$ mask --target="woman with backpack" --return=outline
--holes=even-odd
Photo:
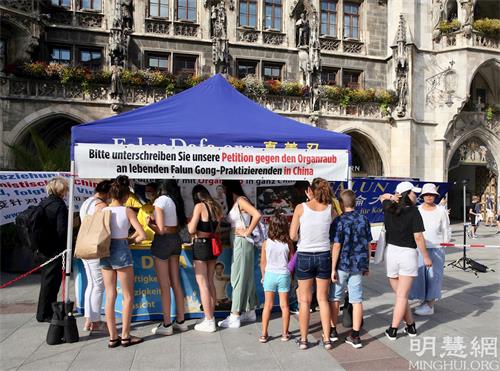
[[[69,188],[67,180],[61,177],[54,177],[46,185],[47,198],[43,199],[39,205],[43,210],[43,215],[45,227],[41,237],[43,244],[36,253],[35,259],[41,263],[55,256],[65,250],[66,246],[68,217],[68,209],[64,201],[68,193]],[[38,322],[50,322],[53,315],[52,303],[56,302],[62,278],[62,259],[59,258],[41,268],[41,280],[39,298],[36,318]]]
[[[255,247],[251,237],[253,231],[257,226],[260,220],[261,216],[260,212],[250,203],[243,190],[240,181],[234,180],[224,180],[222,183],[225,188],[228,210],[227,220],[231,223],[231,240],[233,248],[233,255],[231,269],[232,301],[231,314],[225,319],[218,323],[219,327],[235,328],[239,328],[242,322],[255,322],[256,318],[255,309],[257,305],[257,300],[254,273]]]
[[[196,279],[200,292],[201,300],[205,317],[203,321],[195,325],[195,330],[203,332],[212,332],[216,331],[216,326],[214,316],[216,297],[216,291],[213,279],[217,257],[213,254],[212,243],[214,236],[218,229],[220,221],[223,217],[223,209],[212,197],[207,189],[201,185],[196,185],[192,191],[192,195],[194,204],[193,215],[188,226],[189,234],[194,235],[193,246],[193,260]]]
[[[83,329],[85,331],[101,331],[106,329],[105,323],[101,321],[101,308],[104,289],[104,284],[99,259],[81,259],[84,266],[87,280],[87,285],[84,296],[84,311],[85,323]],[[79,213],[81,222],[88,215],[93,215],[97,210],[101,210],[107,206],[110,188],[112,184],[112,180],[103,180],[97,184],[94,195],[85,200],[81,206]]]

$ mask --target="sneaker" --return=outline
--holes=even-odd
[[[240,317],[240,321],[241,323],[245,323],[256,322],[256,314],[255,310],[251,310],[249,311],[243,312]]]
[[[216,330],[215,318],[210,320],[204,319],[203,321],[195,325],[194,328],[196,331],[205,332],[215,332]]]
[[[417,332],[416,328],[415,323],[408,325],[404,328],[404,332],[410,336],[411,337],[415,337],[417,336]]]
[[[350,335],[346,337],[345,341],[346,343],[351,345],[355,348],[362,348],[362,345],[360,337],[354,337]]]
[[[330,341],[333,342],[339,340],[337,331],[335,327],[331,327],[330,337]]]
[[[420,316],[433,315],[434,313],[434,307],[432,307],[427,304],[423,304],[422,306],[416,308],[414,312],[415,314]]]
[[[176,321],[175,320],[172,324],[173,329],[180,332],[184,332],[188,330],[188,327],[185,321],[182,321],[182,323],[180,323]]]
[[[163,322],[156,327],[152,329],[152,333],[156,335],[162,335],[169,336],[173,334],[173,326],[174,325],[170,324],[167,326],[165,326]]]
[[[222,321],[219,321],[218,324],[219,327],[228,328],[239,328],[241,325],[241,321],[240,316],[236,316],[236,315],[231,314]]]
[[[385,334],[389,339],[393,341],[397,339],[397,328],[395,328],[389,327],[385,332]]]
[[[298,307],[293,307],[295,308],[290,308],[290,313],[293,314],[299,314],[299,310]]]

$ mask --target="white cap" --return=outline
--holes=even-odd
[[[423,195],[432,194],[438,196],[439,196],[439,193],[437,191],[437,187],[432,183],[427,183],[423,185],[422,190],[422,197]]]
[[[421,192],[421,188],[416,187],[410,182],[406,181],[398,184],[396,188],[396,194],[403,194],[403,193],[411,190],[412,191],[415,193],[419,193]]]

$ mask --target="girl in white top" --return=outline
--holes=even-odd
[[[174,330],[181,332],[189,330],[185,321],[184,295],[180,278],[180,266],[179,262],[182,249],[182,242],[179,233],[180,229],[186,225],[186,219],[183,200],[176,180],[166,180],[161,183],[159,189],[161,195],[154,201],[154,218],[150,218],[149,226],[155,233],[151,247],[151,253],[154,259],[154,265],[161,293],[163,316],[163,322],[152,329],[153,334],[164,335],[172,335]],[[176,312],[175,322],[171,318],[171,288],[174,293]]]
[[[274,303],[275,292],[278,291],[280,305],[283,317],[282,326],[282,341],[288,341],[290,336],[288,331],[289,327],[290,313],[288,299],[288,293],[290,289],[291,279],[290,273],[288,269],[288,264],[293,254],[293,244],[289,237],[289,224],[286,216],[279,211],[270,219],[269,225],[268,238],[262,245],[260,266],[261,270],[263,286],[265,294],[265,301],[262,316],[262,334],[258,340],[262,343],[267,342],[269,338],[268,333],[269,320]]]
[[[418,249],[418,276],[414,279],[410,293],[409,298],[413,300],[417,299],[421,301],[421,305],[415,308],[415,314],[420,315],[432,315],[434,312],[434,302],[441,298],[442,281],[444,274],[445,250],[439,244],[449,242],[451,238],[451,231],[449,218],[447,210],[441,206],[435,204],[435,200],[439,195],[435,185],[429,182],[423,186],[421,196],[425,202],[417,208],[423,219],[425,230],[423,233],[427,250],[432,263],[432,267],[427,268],[424,264],[422,255]]]
[[[104,284],[102,274],[99,263],[100,259],[81,259],[84,267],[87,280],[87,284],[84,296],[84,311],[85,323],[83,329],[85,331],[101,331],[106,329],[106,324],[101,321],[101,313],[102,299],[104,291]],[[94,196],[89,198],[81,205],[79,214],[81,222],[88,215],[93,215],[96,210],[101,210],[107,206],[108,193],[111,187],[112,181],[108,180],[104,180],[97,184]]]
[[[123,206],[129,195],[129,182],[127,176],[119,176],[113,183],[110,190],[111,204],[103,210],[111,210],[111,244],[109,257],[100,259],[106,294],[105,314],[110,337],[108,344],[109,349],[121,345],[125,347],[143,342],[142,338],[131,336],[130,331],[131,320],[134,298],[134,275],[132,258],[128,243],[128,232],[131,224],[137,233],[134,242],[139,243],[146,238],[146,234],[137,219],[135,212],[131,209]],[[115,314],[115,306],[117,294],[117,278],[120,282],[123,308],[122,315],[122,325],[121,338],[117,332]]]
[[[329,238],[329,229],[335,215],[331,206],[333,195],[329,183],[324,179],[316,177],[306,192],[309,201],[299,205],[295,209],[290,229],[290,238],[294,241],[298,240],[297,259],[295,275],[298,281],[299,320],[301,337],[299,343],[299,349],[305,350],[309,347],[307,339],[310,316],[310,305],[312,298],[313,284],[316,283],[316,290],[317,300],[320,307],[320,313],[323,332],[323,344],[326,350],[333,348],[329,339],[330,333],[330,309],[328,299],[329,286],[332,278],[332,268],[331,253],[332,245]]]

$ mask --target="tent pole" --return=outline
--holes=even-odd
[[[352,180],[352,170],[351,166],[348,166],[348,189],[351,189],[352,190],[353,183]]]
[[[70,171],[69,194],[68,217],[68,221],[67,240],[66,245],[67,249],[66,254],[66,264],[64,294],[66,304],[70,302],[69,295],[70,278],[72,263],[72,254],[73,232],[74,196],[75,170],[75,161],[71,161]]]

